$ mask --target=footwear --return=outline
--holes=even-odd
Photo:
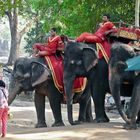
[[[5,134],[2,134],[1,137],[5,137]]]

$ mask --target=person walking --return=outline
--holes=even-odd
[[[4,81],[2,80],[0,80],[0,122],[1,126],[0,124],[1,128],[1,137],[5,137],[7,132],[7,126],[8,112],[9,109],[8,104],[8,91],[6,90],[6,86]]]

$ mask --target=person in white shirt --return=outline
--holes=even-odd
[[[0,133],[1,131],[1,137],[5,137],[7,132],[7,126],[8,112],[9,109],[8,104],[8,92],[5,87],[5,82],[2,80],[0,80],[0,117],[1,129]]]

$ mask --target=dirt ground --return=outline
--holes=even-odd
[[[3,138],[3,140],[55,140],[102,140],[100,139],[107,140],[139,140],[140,138],[140,129],[134,130],[127,130],[123,129],[123,123],[124,123],[120,117],[117,112],[111,113],[107,113],[110,119],[110,123],[102,123],[98,124],[88,123],[82,125],[72,126],[69,124],[67,118],[66,105],[62,105],[62,114],[64,122],[66,126],[64,127],[51,127],[52,124],[54,120],[53,119],[52,112],[48,103],[46,103],[46,122],[48,126],[47,128],[34,128],[36,121],[36,116],[34,104],[32,101],[22,101],[18,99],[16,99],[12,104],[10,107],[10,111],[13,115],[13,118],[12,118],[8,120],[8,132],[6,138]],[[78,109],[79,105],[74,105],[74,119],[77,119]],[[94,117],[94,112],[93,115]]]

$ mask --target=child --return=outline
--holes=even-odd
[[[1,129],[1,135],[2,133],[1,137],[5,137],[7,132],[7,123],[8,109],[9,111],[8,104],[8,93],[5,87],[5,84],[3,80],[0,80],[0,115]]]

